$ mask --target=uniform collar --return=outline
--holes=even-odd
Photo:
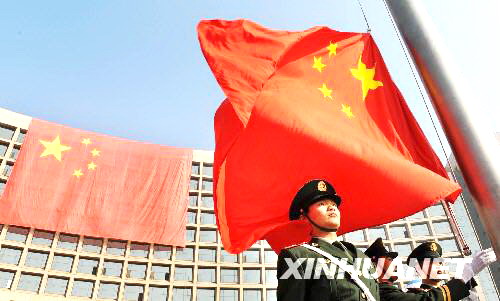
[[[321,240],[326,242],[330,244],[331,246],[334,242],[338,241],[338,239],[332,240],[320,237],[313,237],[313,239],[317,240]]]

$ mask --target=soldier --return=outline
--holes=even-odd
[[[430,301],[434,300],[445,301],[457,301],[468,296],[471,286],[463,282],[465,281],[458,279],[452,279],[442,286],[429,286],[430,281],[441,281],[437,279],[435,280],[423,279],[422,281],[428,284],[422,284],[422,288],[411,288],[405,293],[394,284],[398,277],[391,275],[390,265],[392,261],[398,254],[395,252],[388,252],[384,246],[380,237],[364,252],[371,259],[374,264],[380,264],[382,272],[378,279],[379,285],[380,297],[382,301]],[[441,248],[436,242],[422,244],[414,249],[409,258],[415,258],[421,261],[425,258],[435,258],[440,257]]]
[[[336,232],[340,224],[340,212],[338,207],[342,200],[336,193],[332,185],[325,180],[313,180],[306,183],[297,193],[291,205],[289,212],[289,220],[303,219],[308,221],[312,228],[312,239],[309,243],[283,249],[279,255],[278,260],[277,275],[279,280],[277,293],[278,301],[307,301],[326,300],[331,301],[336,300],[349,301],[360,300],[379,301],[378,286],[375,280],[366,278],[351,269],[356,258],[366,258],[366,256],[352,244],[338,241]],[[313,273],[307,273],[307,264],[310,260],[321,261],[335,265],[345,272],[343,280],[338,277],[329,277],[323,273],[318,277],[311,277]],[[288,276],[291,263],[297,263],[302,262],[296,269],[296,273]]]

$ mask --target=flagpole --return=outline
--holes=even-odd
[[[485,90],[480,87],[472,87],[470,83],[462,79],[458,70],[445,50],[444,43],[435,30],[429,17],[420,1],[406,0],[385,0],[396,24],[406,43],[408,49],[417,68],[445,132],[467,184],[471,192],[496,254],[500,256],[500,155],[500,149],[495,138],[493,130],[484,123],[484,114],[474,101],[478,96],[472,93],[472,89]],[[490,100],[497,99],[492,89],[489,96]]]

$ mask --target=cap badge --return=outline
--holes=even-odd
[[[325,192],[327,189],[327,187],[324,181],[320,181],[319,183],[318,181],[318,185],[317,187],[318,191],[320,191]]]
[[[436,243],[432,242],[434,243],[431,243],[430,248],[430,250],[434,252],[437,251],[437,247]]]

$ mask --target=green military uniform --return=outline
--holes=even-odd
[[[332,301],[336,300],[349,301],[363,301],[369,299],[359,285],[354,282],[346,271],[344,279],[328,276],[323,272],[317,277],[307,277],[307,273],[314,276],[316,267],[317,259],[324,259],[326,264],[331,263],[328,258],[313,250],[307,248],[302,245],[298,245],[283,249],[278,256],[277,272],[278,282],[277,297],[278,301]],[[302,216],[308,219],[311,224],[323,231],[335,233],[336,229],[323,228],[308,217],[307,212],[310,205],[322,199],[331,199],[339,206],[342,200],[336,193],[332,185],[324,180],[312,180],[305,184],[297,193],[291,205],[289,215],[290,220],[295,220]],[[356,258],[366,258],[366,256],[353,245],[346,242],[335,242],[331,244],[322,238],[314,238],[308,243],[312,247],[329,254],[333,257],[339,259],[346,258],[347,264],[352,265]],[[288,271],[289,266],[286,260],[290,259],[293,263],[302,258],[315,260],[314,266],[305,261],[296,269],[300,275],[300,279],[292,275],[286,279],[280,279]],[[380,300],[376,281],[359,275],[359,278],[369,291],[376,301]]]
[[[278,278],[278,301],[290,301],[294,300],[301,301],[327,301],[340,300],[344,301],[367,300],[367,297],[359,287],[352,281],[346,272],[345,279],[329,279],[326,275],[322,274],[319,279],[296,279],[292,276],[287,279],[279,279],[288,268],[285,258],[289,258],[294,261],[300,258],[324,258],[323,256],[302,246],[294,246],[294,247],[283,249],[279,255],[277,272]],[[346,242],[338,242],[332,245],[326,241],[318,238],[313,238],[310,244],[328,253],[337,258],[347,258],[347,263],[352,265],[355,258],[366,258],[365,255],[351,244]],[[375,280],[365,278],[361,276],[359,277],[368,288],[376,300],[380,300],[377,284]],[[306,268],[306,261],[297,269],[302,277],[304,277]],[[374,273],[373,269],[370,273]],[[340,243],[344,246],[338,245]]]

